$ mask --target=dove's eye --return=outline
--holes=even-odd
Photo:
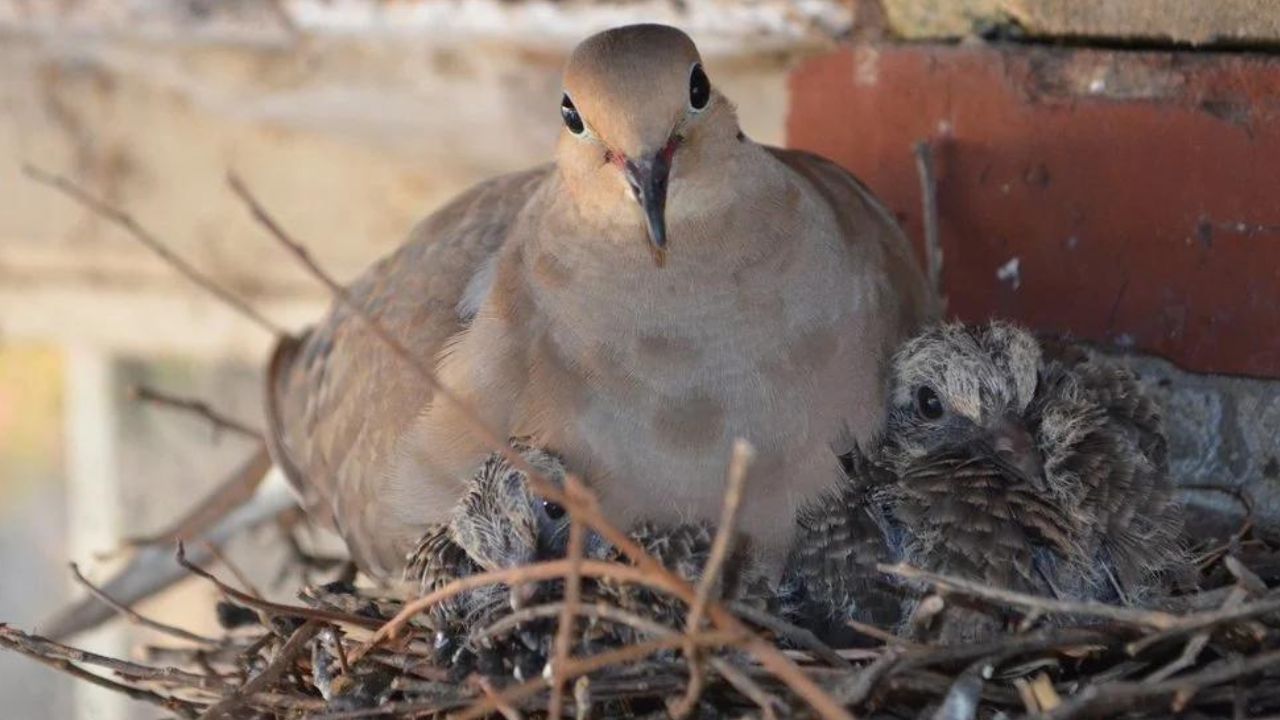
[[[565,514],[565,509],[560,505],[551,501],[543,501],[543,509],[549,519],[555,521],[561,519]]]
[[[701,110],[706,107],[710,99],[711,89],[707,76],[699,63],[695,63],[692,68],[690,78],[690,106],[695,110]]]
[[[575,106],[567,94],[562,97],[562,103],[560,109],[563,120],[570,132],[576,135],[580,135],[585,131],[585,126],[581,117]]]
[[[936,420],[942,417],[944,410],[941,400],[933,389],[927,386],[921,386],[917,389],[916,396],[916,403],[917,409],[920,415],[927,420]]]

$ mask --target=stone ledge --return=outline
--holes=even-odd
[[[1005,27],[1030,37],[1087,39],[1199,45],[1220,44],[1280,44],[1280,3],[1269,0],[1046,0],[881,0],[889,27],[896,36],[909,39],[952,39],[979,34]]]

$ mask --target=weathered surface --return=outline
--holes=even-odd
[[[70,176],[126,209],[181,254],[285,325],[298,326],[320,317],[328,296],[254,224],[224,186],[225,172],[236,170],[290,230],[338,277],[350,278],[402,240],[413,223],[475,181],[546,161],[559,131],[559,71],[575,37],[360,33],[283,35],[271,26],[254,38],[51,31],[33,26],[5,29],[0,25],[0,262],[0,333],[7,338],[73,342],[137,353],[171,352],[260,358],[270,338],[191,286],[117,230],[54,192],[21,176],[23,161]],[[786,76],[797,40],[783,33],[769,50],[745,42],[708,56],[711,79],[738,102],[744,126],[757,139],[781,143],[786,106]]]
[[[1162,404],[1170,442],[1171,472],[1179,485],[1201,484],[1246,490],[1253,500],[1257,514],[1273,523],[1280,522],[1280,382],[1196,374],[1183,371],[1166,361],[1153,357],[1131,356],[1125,359]],[[1216,493],[1190,492],[1185,496],[1189,502],[1239,513],[1239,503],[1229,496]]]
[[[901,37],[916,39],[956,38],[1003,29],[1030,37],[1077,38],[1184,43],[1199,45],[1214,43],[1242,43],[1259,44],[1280,43],[1280,5],[1271,0],[1060,0],[880,0],[891,30]]]
[[[921,235],[920,183],[910,155],[916,141],[931,141],[935,147],[944,283],[952,313],[969,322],[993,316],[1013,317],[1035,328],[1157,353],[1195,371],[1280,377],[1280,192],[1280,57],[1203,53],[1080,51],[1025,47],[857,46],[808,61],[793,74],[789,143],[830,156],[858,174],[885,200],[917,238]]]

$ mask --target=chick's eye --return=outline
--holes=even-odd
[[[575,106],[567,94],[562,97],[562,103],[560,109],[563,121],[570,132],[576,135],[582,134],[585,130],[585,126],[581,117]]]
[[[711,91],[709,80],[706,75],[700,64],[694,64],[690,76],[690,104],[693,109],[698,110],[704,109],[709,102]]]
[[[916,396],[916,403],[919,414],[924,418],[928,420],[936,420],[943,416],[944,409],[941,400],[933,389],[927,386],[922,386],[917,389]]]
[[[553,520],[560,520],[565,514],[565,509],[560,505],[551,501],[543,501],[543,509],[549,519]]]

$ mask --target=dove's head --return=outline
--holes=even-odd
[[[994,467],[1006,477],[1042,488],[1044,480],[1041,452],[1037,445],[1033,400],[1040,378],[1041,350],[1035,338],[1020,328],[997,322],[982,326],[944,325],[929,328],[906,343],[893,358],[888,421],[886,425],[886,454],[901,477],[954,472],[958,478]]]
[[[540,497],[532,491],[525,473],[512,465],[502,455],[494,454],[489,457],[473,477],[465,495],[454,508],[451,522],[456,540],[469,556],[486,570],[506,569],[564,555],[569,524],[567,512],[560,505]],[[517,445],[515,449],[536,469],[554,483],[563,484],[564,468],[558,457],[540,449]]]
[[[681,189],[694,183],[741,139],[733,106],[713,87],[694,43],[681,31],[664,25],[644,24],[616,28],[589,37],[576,47],[565,70],[560,110],[564,124],[557,160],[571,192],[581,201],[611,210],[620,198],[632,206],[635,219],[642,223],[656,258],[660,261],[668,241],[668,204],[678,205]]]

